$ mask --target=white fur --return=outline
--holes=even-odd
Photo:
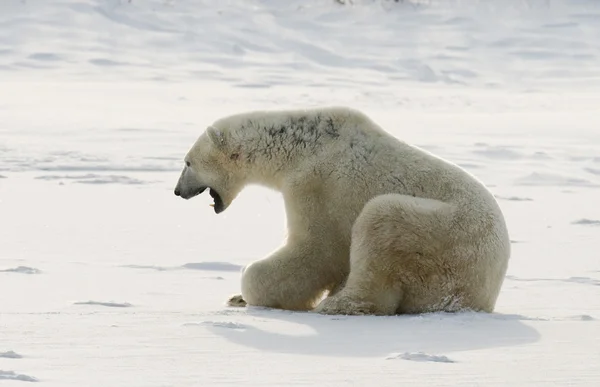
[[[282,191],[288,220],[288,240],[284,246],[269,256],[247,266],[243,271],[241,285],[242,294],[231,298],[228,304],[241,306],[246,304],[294,310],[310,310],[330,314],[379,314],[414,313],[470,309],[491,312],[494,308],[509,261],[510,244],[503,216],[493,196],[478,180],[454,164],[392,137],[361,112],[346,108],[322,108],[305,110],[251,112],[226,117],[217,121],[199,138],[185,158],[191,164],[183,172],[176,189],[188,198],[201,187],[211,187],[223,200],[223,211],[247,184],[259,184]]]

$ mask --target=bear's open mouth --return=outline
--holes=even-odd
[[[213,198],[214,202],[212,205],[214,208],[215,213],[218,214],[225,210],[223,201],[221,197],[217,191],[211,188],[209,188],[209,193],[212,198]]]
[[[216,214],[222,213],[225,209],[225,205],[219,193],[214,189],[210,187],[202,186],[204,187],[200,187],[193,191],[182,191],[178,188],[175,189],[175,195],[179,196],[182,198],[187,200],[197,196],[204,192],[207,189],[209,189],[209,194],[213,199],[214,203],[210,205],[213,207]]]

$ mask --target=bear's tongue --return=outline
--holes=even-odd
[[[214,208],[215,213],[217,214],[221,213],[224,209],[224,205],[222,200],[220,196],[216,191],[211,188],[210,187],[209,192],[210,196],[213,198],[214,202],[213,206]]]

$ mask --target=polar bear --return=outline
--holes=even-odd
[[[250,305],[298,311],[311,311],[325,314],[370,315],[410,314],[441,311],[454,312],[465,310],[493,312],[506,271],[510,254],[510,242],[504,217],[494,197],[480,181],[456,165],[419,148],[391,136],[360,110],[342,107],[323,107],[303,110],[250,111],[222,118],[213,123],[197,140],[185,157],[185,165],[173,193],[187,200],[208,189],[214,200],[214,211],[218,214],[227,209],[238,194],[247,184],[258,184],[280,191],[284,201],[288,231],[286,244],[267,257],[247,265],[241,273],[241,294],[230,297],[228,304],[232,306]]]

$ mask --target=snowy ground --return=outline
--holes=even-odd
[[[198,386],[221,385],[587,386],[600,386],[600,110],[600,3],[592,0],[423,1],[419,4],[356,0],[348,7],[326,0],[196,0],[5,0],[0,3],[0,386],[20,386],[33,380],[48,386]],[[337,317],[256,309],[230,309],[223,304],[230,294],[239,292],[239,267],[278,248],[285,235],[281,196],[258,186],[247,189],[223,215],[214,216],[208,195],[186,202],[172,195],[185,152],[208,123],[224,115],[257,108],[300,107],[335,104],[363,109],[392,133],[462,165],[491,187],[505,213],[513,242],[513,255],[496,313],[384,317]]]

